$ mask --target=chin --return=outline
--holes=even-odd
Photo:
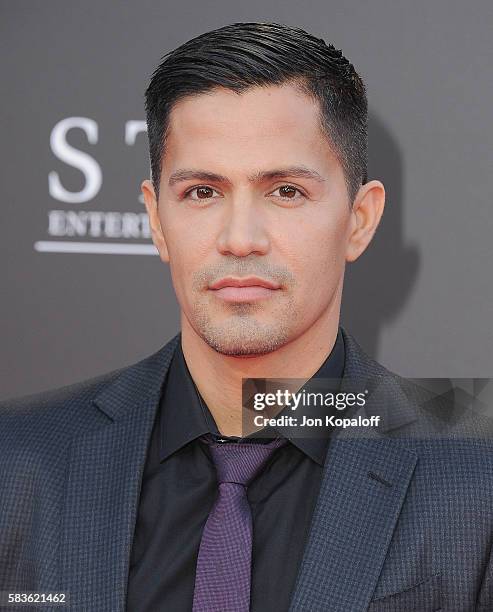
[[[211,333],[201,333],[202,338],[212,349],[221,354],[228,356],[247,358],[265,355],[275,351],[282,347],[288,340],[287,336],[283,334],[271,335],[272,334],[260,336],[258,329],[257,333],[244,337],[234,337],[234,334]]]
[[[232,316],[217,318],[205,308],[200,310],[197,306],[189,320],[197,335],[216,352],[226,356],[241,357],[254,357],[269,354],[281,348],[293,338],[293,320],[296,320],[296,313],[294,309],[278,312],[266,320],[257,313],[253,314],[250,309]]]

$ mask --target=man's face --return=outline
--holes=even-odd
[[[161,259],[169,262],[175,290],[186,324],[216,351],[229,355],[256,355],[271,352],[294,340],[325,318],[338,315],[350,227],[351,212],[343,171],[320,127],[318,105],[291,85],[250,88],[239,95],[223,88],[178,101],[172,110],[161,175],[158,214],[164,238],[160,251]]]

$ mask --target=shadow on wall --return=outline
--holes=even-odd
[[[406,244],[403,225],[404,189],[404,179],[403,156],[396,141],[380,119],[370,111],[369,118],[369,179],[380,179],[386,188],[386,204],[379,228],[367,250],[357,261],[347,265],[346,270],[341,315],[341,323],[356,339],[372,357],[379,359],[381,332],[384,326],[398,317],[410,295],[417,279],[420,265],[420,255],[417,245]]]

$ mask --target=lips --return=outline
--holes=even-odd
[[[262,287],[268,289],[279,289],[279,285],[273,282],[254,276],[240,278],[236,277],[226,277],[219,280],[208,287],[213,290],[218,290],[227,287],[233,287],[237,288],[246,287]]]
[[[213,295],[226,302],[234,303],[247,302],[253,302],[266,299],[275,294],[276,290],[280,289],[280,285],[262,278],[254,276],[240,278],[238,277],[226,277],[219,280],[208,287],[213,291]]]

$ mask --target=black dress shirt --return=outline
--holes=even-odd
[[[190,612],[192,608],[196,563],[203,528],[217,495],[216,471],[208,447],[198,438],[205,434],[234,443],[243,439],[221,435],[212,416],[200,395],[189,372],[179,343],[171,362],[150,440],[143,478],[131,556],[127,592],[127,612]],[[275,452],[247,489],[247,497],[251,506],[253,523],[251,598],[250,611],[255,612],[286,612],[288,608],[319,489],[331,431],[327,427],[316,437],[293,437],[288,427],[278,427],[273,433],[288,438],[288,443]],[[344,368],[344,342],[340,329],[333,349],[313,378],[341,379]],[[267,443],[271,438],[252,438],[252,434],[248,437],[259,443]]]

